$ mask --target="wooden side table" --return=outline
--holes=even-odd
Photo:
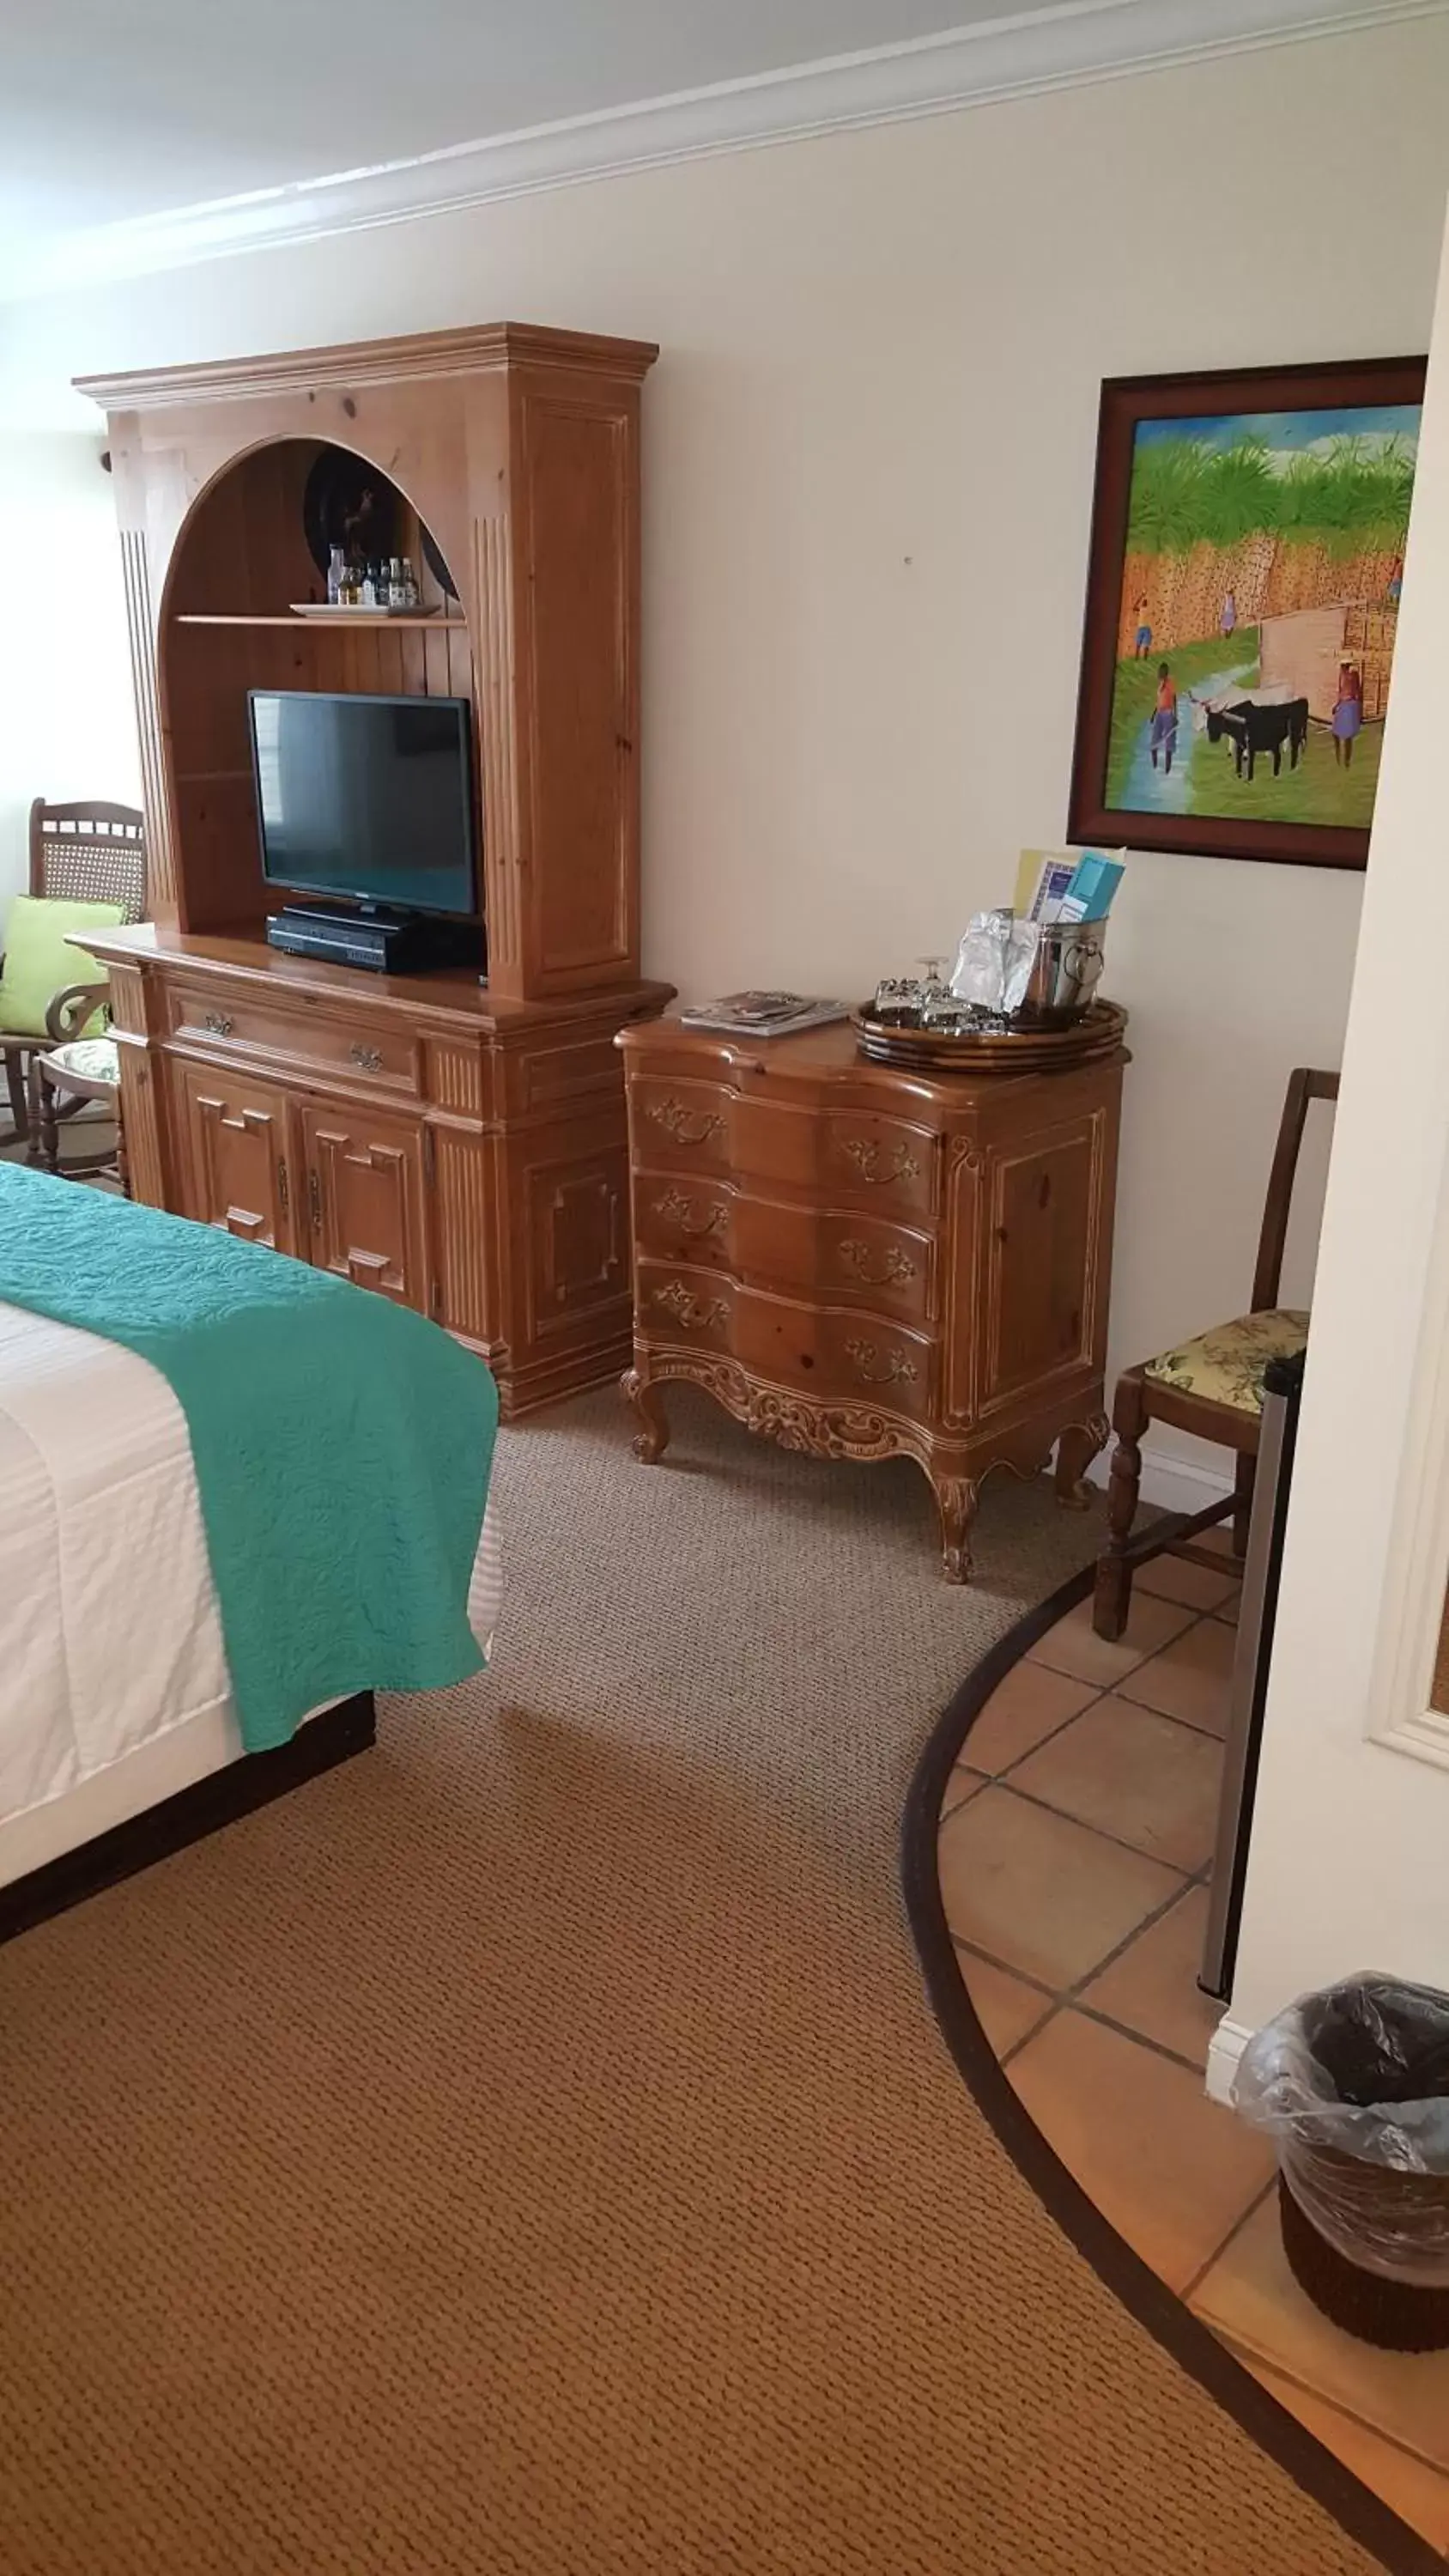
[[[984,1477],[998,1465],[1035,1475],[1058,1442],[1057,1491],[1069,1503],[1108,1433],[1103,1393],[1123,1051],[1071,1070],[1008,1076],[910,1072],[862,1058],[848,1023],[770,1041],[730,1037],[660,1020],[622,1030],[629,1118],[635,1294],[634,1364],[623,1383],[641,1421],[634,1450],[648,1464],[662,1458],[669,1436],[664,1391],[672,1381],[700,1385],[748,1429],[821,1457],[915,1457],[937,1496],[947,1578],[970,1574],[969,1534]]]

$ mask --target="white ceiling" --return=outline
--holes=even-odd
[[[810,0],[272,0],[0,0],[0,302],[604,176],[665,161],[958,108],[1443,11],[1449,0],[1013,0]]]
[[[52,235],[416,154],[866,48],[898,44],[995,17],[1037,15],[1054,0],[908,0],[405,0],[187,0],[0,0],[0,232]]]

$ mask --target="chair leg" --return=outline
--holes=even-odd
[[[14,1130],[13,1141],[27,1142],[31,1131],[28,1112],[25,1061],[18,1053],[6,1050],[5,1059],[7,1089]]]
[[[1116,1437],[1109,1482],[1108,1543],[1098,1560],[1093,1607],[1093,1628],[1106,1641],[1121,1638],[1130,1610],[1132,1571],[1127,1554],[1139,1497],[1141,1470],[1141,1438],[1150,1417],[1141,1373],[1128,1371],[1118,1383],[1113,1412],[1113,1427]]]
[[[1236,1460],[1234,1484],[1234,1505],[1232,1523],[1232,1552],[1239,1561],[1246,1556],[1255,1485],[1256,1454],[1240,1454]]]
[[[53,1176],[59,1172],[59,1144],[56,1113],[56,1096],[54,1087],[44,1070],[36,1067],[39,1145],[38,1159],[42,1168]]]

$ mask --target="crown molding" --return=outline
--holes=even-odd
[[[404,372],[410,379],[502,372],[515,365],[574,376],[592,373],[639,383],[660,354],[657,344],[509,322],[504,322],[348,344],[74,379],[75,389],[111,413],[158,410],[224,398],[267,398],[307,389],[388,385]]]
[[[0,299],[49,294],[433,215],[675,162],[948,112],[1185,64],[1446,14],[1449,0],[1213,0],[1209,11],[1200,0],[1060,0],[1050,9],[1001,17],[932,37],[837,57],[445,148],[425,154],[20,245],[0,260]]]

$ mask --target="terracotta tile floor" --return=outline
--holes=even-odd
[[[1002,1682],[974,1724],[943,1800],[938,1845],[941,1888],[963,1978],[988,2038],[1037,2126],[1112,2225],[1285,2405],[1411,2525],[1449,2558],[1449,2356],[1382,2353],[1343,2334],[1322,2318],[1293,2281],[1281,2249],[1268,2145],[1203,2092],[1203,2067],[1219,2009],[1196,1988],[1237,1606],[1234,1577],[1163,1558],[1140,1569],[1125,1639],[1111,1646],[1092,1635],[1089,1604],[1070,1612]]]

